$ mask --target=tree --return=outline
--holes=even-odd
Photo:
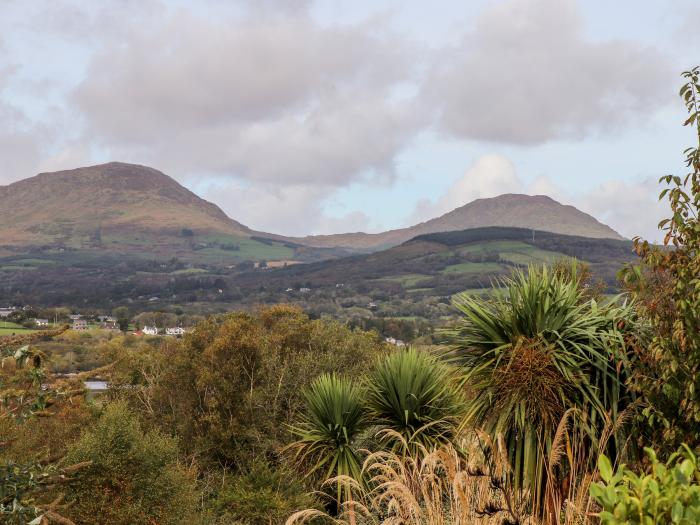
[[[292,428],[297,440],[289,448],[296,450],[296,458],[309,465],[306,476],[310,476],[318,472],[324,474],[323,479],[335,479],[335,491],[338,505],[353,498],[351,488],[346,477],[358,481],[362,478],[362,468],[355,441],[368,424],[362,401],[362,394],[359,388],[350,381],[330,374],[324,374],[315,380],[305,392],[306,410],[300,423]]]
[[[686,441],[692,446],[700,445],[700,151],[700,67],[682,73],[685,82],[679,92],[689,113],[684,125],[693,127],[697,137],[697,145],[685,151],[685,162],[690,171],[684,178],[668,175],[659,180],[669,186],[660,193],[660,199],[667,198],[672,216],[658,225],[665,232],[664,247],[653,246],[639,238],[634,239],[635,248],[643,260],[640,268],[627,268],[623,273],[623,279],[635,294],[640,315],[648,320],[650,329],[640,335],[630,386],[646,399],[647,405],[643,413],[647,425],[646,432],[660,448],[670,451]]]
[[[431,449],[437,445],[449,442],[453,439],[462,409],[463,401],[456,388],[454,375],[447,364],[442,363],[429,353],[412,349],[391,353],[381,361],[370,374],[367,403],[373,423],[394,432],[384,434],[384,438],[392,443],[392,448],[399,451],[405,442],[415,453],[420,449]]]
[[[593,429],[589,437],[594,440],[610,417],[614,421],[630,399],[624,385],[625,378],[618,369],[625,361],[625,346],[620,327],[629,328],[630,308],[613,303],[599,305],[595,300],[583,300],[584,292],[577,280],[546,268],[530,267],[528,274],[518,271],[497,290],[493,299],[463,294],[456,296],[455,305],[464,316],[451,334],[455,361],[463,367],[468,398],[465,424],[485,431],[493,443],[503,439],[513,473],[512,485],[515,490],[530,490],[536,514],[541,513],[547,476],[544,459],[549,455],[558,425],[569,409],[575,409]]]
[[[117,318],[117,322],[119,327],[122,332],[128,331],[128,329],[130,318],[129,310],[126,306],[121,306],[114,309],[112,313]]]

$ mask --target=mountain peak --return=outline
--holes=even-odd
[[[155,238],[164,233],[172,234],[187,229],[215,233],[247,236],[251,233],[248,228],[231,219],[217,206],[201,198],[164,173],[150,167],[120,162],[111,162],[103,164],[53,172],[45,172],[0,188],[0,224],[4,225],[2,245],[25,244],[79,244],[81,239],[95,237],[96,231],[117,237],[140,235]]]
[[[623,239],[616,231],[587,214],[570,205],[565,205],[546,195],[532,195],[508,193],[493,197],[477,199],[442,215],[410,227],[374,234],[359,233],[304,237],[300,242],[319,247],[341,247],[371,250],[397,245],[420,235],[494,226],[526,228],[562,234],[594,238]]]

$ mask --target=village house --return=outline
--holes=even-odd
[[[102,321],[101,326],[103,329],[114,330],[118,330],[119,328],[118,322],[116,318],[107,317],[106,319]]]
[[[391,344],[398,347],[405,347],[406,345],[407,344],[403,341],[392,337],[386,337],[385,340],[386,343]]]
[[[183,336],[186,332],[185,328],[179,327],[170,327],[165,329],[167,330],[165,331],[166,335],[171,336]]]
[[[72,314],[68,316],[71,321],[74,321],[79,320],[83,317],[79,314]]]
[[[72,329],[75,330],[87,330],[88,328],[88,324],[86,320],[78,318],[73,320]]]
[[[144,326],[142,330],[143,334],[146,335],[158,335],[158,328],[155,326]]]
[[[38,327],[47,327],[49,323],[48,319],[40,319],[36,318],[38,319],[34,319],[34,324]]]
[[[0,318],[4,318],[8,317],[17,310],[13,307],[8,307],[6,308],[0,308]]]

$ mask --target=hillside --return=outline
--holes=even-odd
[[[297,288],[302,282],[305,287],[331,287],[338,283],[345,285],[384,288],[388,285],[397,293],[405,292],[428,295],[449,295],[463,289],[477,289],[490,286],[495,277],[509,275],[515,268],[535,264],[550,263],[566,257],[574,257],[589,264],[594,274],[603,281],[612,292],[617,286],[616,273],[624,263],[633,261],[635,257],[630,241],[614,239],[598,239],[517,228],[489,227],[466,230],[422,235],[395,247],[374,253],[286,268],[264,274],[252,273],[238,277],[237,283],[241,288],[264,286],[269,290],[280,290],[286,287]]]
[[[114,162],[100,165],[37,175],[0,188],[0,222],[3,226],[0,238],[0,255],[75,251],[94,257],[96,253],[166,258],[177,257],[187,260],[221,263],[254,260],[319,259],[318,254],[283,240],[275,241],[261,237],[247,227],[230,218],[217,206],[199,197],[162,172],[140,165]]]
[[[476,200],[434,219],[406,228],[393,230],[376,234],[356,233],[304,237],[295,240],[305,245],[320,247],[341,247],[366,250],[374,250],[398,245],[418,236],[426,234],[494,226],[523,228],[584,237],[622,239],[620,235],[608,226],[601,223],[591,216],[569,205],[564,205],[546,196],[541,195],[533,196],[517,194],[505,194],[497,197]]]
[[[4,226],[2,240],[3,245],[43,244],[64,243],[70,245],[98,244],[101,237],[119,235],[134,235],[138,233],[180,234],[183,228],[212,233],[222,233],[248,237],[251,230],[226,216],[221,209],[194,194],[160,171],[143,166],[114,162],[106,164],[38,175],[0,188],[0,220]]]

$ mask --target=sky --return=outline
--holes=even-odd
[[[658,200],[660,175],[685,173],[682,151],[693,144],[692,131],[682,127],[684,108],[678,96],[681,72],[700,63],[700,5],[694,0],[454,0],[318,0],[163,1],[159,0],[0,0],[0,184],[7,184],[39,173],[113,161],[134,162],[161,170],[220,207],[233,218],[257,230],[291,235],[382,230],[416,224],[474,200],[506,193],[545,194],[591,214],[628,237],[662,238],[655,226],[667,210]]]

